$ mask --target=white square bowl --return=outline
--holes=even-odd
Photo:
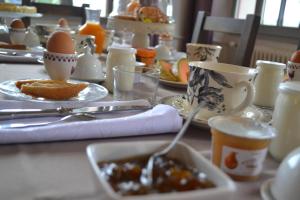
[[[95,173],[98,180],[99,190],[102,194],[105,194],[106,198],[104,199],[121,200],[136,200],[140,199],[147,200],[200,200],[230,200],[236,189],[234,182],[226,175],[198,152],[186,144],[181,142],[174,147],[168,155],[179,160],[184,163],[195,167],[202,172],[206,173],[208,177],[216,186],[215,188],[183,192],[154,194],[131,196],[122,196],[116,193],[105,178],[97,164],[102,161],[110,161],[133,157],[135,156],[148,155],[160,149],[170,143],[166,141],[150,141],[144,142],[124,142],[104,143],[92,144],[87,147],[87,155],[93,170]]]

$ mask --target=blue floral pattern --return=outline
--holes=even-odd
[[[232,88],[232,87],[227,80],[223,75],[212,70],[203,69],[198,67],[190,66],[190,78],[188,86],[187,97],[190,104],[193,104],[196,99],[197,104],[203,104],[204,108],[206,108],[211,111],[215,110],[219,113],[225,112],[227,107],[223,104],[224,100],[224,95],[222,91],[224,87],[228,88]],[[221,87],[213,87],[209,84],[212,79]]]
[[[212,60],[212,58],[214,55],[216,51],[216,49],[208,47],[198,47],[198,48],[191,52],[189,51],[187,52],[188,56],[189,57],[193,59],[191,60],[203,61]],[[218,60],[218,57],[215,59]]]

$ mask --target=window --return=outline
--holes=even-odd
[[[246,15],[255,13],[255,9],[261,9],[261,24],[268,25],[277,26],[294,27],[298,27],[300,22],[300,0],[264,0],[263,3],[256,8],[256,2],[258,2],[261,0],[237,0],[236,3],[235,13],[235,17],[243,19],[246,18]]]
[[[59,4],[57,5],[62,4],[61,1],[62,0],[32,0],[31,2],[39,3],[52,4]]]
[[[84,4],[89,4],[91,8],[98,9],[102,10],[101,11],[101,14],[99,14],[103,17],[107,16],[106,15],[107,1],[102,1],[104,0],[99,1],[91,0],[73,0],[73,5],[79,7],[81,7],[83,3]]]

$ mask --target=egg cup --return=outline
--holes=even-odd
[[[26,28],[10,28],[9,31],[9,36],[12,44],[24,44],[24,40],[26,35]]]
[[[43,55],[45,67],[48,73],[48,74],[52,80],[62,80],[64,81],[69,79],[71,75],[74,71],[77,63],[77,55],[75,54],[70,54],[56,53],[45,51],[44,50],[44,55]]]
[[[296,63],[291,61],[288,61],[287,66],[287,72],[289,79],[289,80],[296,81],[300,81],[300,63]]]

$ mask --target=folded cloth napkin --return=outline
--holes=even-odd
[[[142,113],[116,118],[108,118],[90,121],[86,121],[63,123],[59,123],[45,126],[24,128],[0,128],[0,144],[19,143],[44,142],[52,141],[75,140],[97,138],[119,137],[128,136],[133,136],[154,134],[176,132],[182,127],[182,119],[175,108],[167,105],[159,104],[152,109]],[[0,100],[0,109],[9,108],[21,108],[17,106],[18,102],[10,101],[2,102]],[[143,105],[142,101],[133,101],[129,102],[114,102],[113,105],[129,105],[134,103],[134,105]],[[98,102],[92,104],[103,105],[112,105],[112,102]],[[34,123],[35,121],[40,119],[33,118],[25,120],[30,120],[30,123]],[[1,124],[9,122],[14,123],[19,120],[12,120],[4,122],[0,122]],[[59,118],[50,118],[53,120],[57,120]],[[48,103],[47,108],[51,107]],[[26,104],[30,104],[28,101]],[[24,102],[22,107],[24,108]],[[36,107],[30,107],[35,109]]]

